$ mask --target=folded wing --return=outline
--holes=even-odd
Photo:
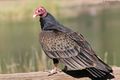
[[[74,70],[81,69],[89,67],[91,67],[95,66],[95,62],[97,59],[93,52],[92,52],[90,47],[86,42],[83,37],[79,35],[76,33],[71,33],[55,32],[43,32],[42,35],[43,33],[43,37],[41,37],[41,41],[40,39],[44,52],[51,58],[56,58],[58,59],[71,69]]]

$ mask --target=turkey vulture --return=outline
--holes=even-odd
[[[48,57],[52,59],[53,59],[53,64],[54,62],[55,68],[50,72],[53,73],[57,72],[57,66],[59,62],[59,61],[65,65],[65,69],[66,73],[71,70],[71,71],[75,71],[84,70],[92,76],[91,78],[94,79],[101,78],[105,77],[109,75],[114,76],[111,73],[113,72],[111,67],[109,66],[100,59],[95,53],[88,42],[85,39],[82,35],[77,33],[66,27],[65,27],[61,24],[49,13],[48,13],[44,7],[40,7],[35,10],[33,17],[40,16],[40,23],[42,31],[40,32],[39,39],[41,45],[43,50]],[[79,75],[79,73],[77,73],[75,74]]]

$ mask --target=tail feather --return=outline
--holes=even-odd
[[[103,72],[94,68],[90,68],[86,69],[90,74],[97,78],[98,77],[102,77],[106,75],[107,74]]]
[[[106,75],[107,74],[97,69],[93,68],[87,68],[89,69],[85,69],[90,73],[92,73],[90,74],[94,76],[92,77],[102,77]]]
[[[92,67],[93,68],[88,68],[81,70],[66,70],[68,71],[64,70],[62,71],[69,75],[76,78],[88,77],[92,80],[105,80],[114,78],[115,77],[111,74],[107,72],[97,69]]]
[[[86,69],[92,76],[97,77],[97,75],[92,71],[90,70],[92,69]]]
[[[100,80],[105,79],[111,79],[115,77],[111,74],[110,73],[112,72],[107,72],[94,68],[87,68],[86,70],[92,75],[91,79],[95,80],[99,80],[100,78]]]

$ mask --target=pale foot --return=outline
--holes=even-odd
[[[57,73],[61,72],[61,70],[55,67],[55,68],[50,71],[48,75],[49,76],[50,76]]]

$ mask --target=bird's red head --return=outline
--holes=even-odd
[[[37,8],[34,12],[33,17],[40,16],[41,17],[45,17],[47,14],[47,12],[45,8],[40,6],[40,7]]]

